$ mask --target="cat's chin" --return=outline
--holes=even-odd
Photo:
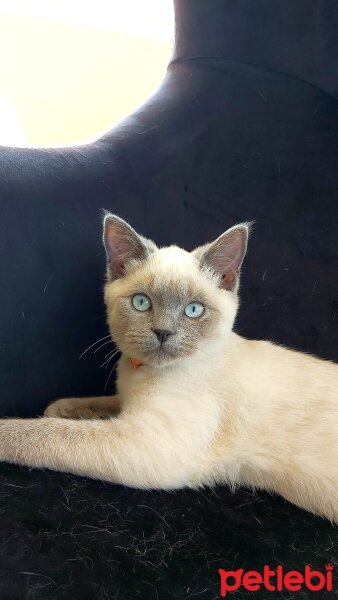
[[[178,355],[165,350],[160,350],[149,353],[145,354],[143,360],[144,364],[155,367],[163,367],[168,366],[178,361],[182,356]]]
[[[180,356],[176,356],[162,355],[164,356],[157,357],[153,357],[149,362],[150,365],[159,368],[171,365],[175,363],[179,360]]]

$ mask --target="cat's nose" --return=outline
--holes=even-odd
[[[155,334],[161,345],[166,341],[168,337],[174,333],[174,332],[167,330],[159,329],[155,329],[153,328],[152,330]]]

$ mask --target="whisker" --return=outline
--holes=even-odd
[[[106,370],[110,362],[114,357],[115,356],[119,353],[119,350],[115,350],[111,355],[111,356],[104,361],[100,366],[99,368],[101,368],[105,365],[107,365]]]
[[[112,374],[120,359],[118,359],[112,368],[108,376],[104,389],[105,392],[108,385],[110,378]]]
[[[96,341],[92,344],[83,352],[82,353],[79,357],[80,360],[92,347],[93,347],[98,343],[102,341],[108,337],[110,337],[110,334],[109,334],[105,336]]]
[[[94,354],[98,352],[96,351],[98,351],[103,347],[108,344],[112,344],[113,343],[112,340],[108,340],[108,341],[100,345],[93,353]]]
[[[114,362],[114,368],[115,368],[119,361],[121,357],[119,357],[117,361],[116,362],[115,364]],[[110,360],[105,368],[105,371],[107,371],[108,366],[109,368]]]
[[[107,353],[106,353],[105,357],[107,357],[113,353],[114,351],[114,349],[112,350]]]
[[[110,362],[116,355],[120,353],[119,349],[116,353],[112,356],[108,362],[107,366],[106,366],[105,370],[107,370],[108,367]],[[121,357],[121,355],[116,362],[115,361],[114,367],[116,367]]]

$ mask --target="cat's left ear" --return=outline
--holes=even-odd
[[[235,289],[237,284],[241,266],[246,254],[250,223],[242,223],[231,228],[224,233],[213,242],[207,246],[196,250],[196,254],[200,259],[202,267],[205,266],[209,268],[219,276],[220,287],[231,291]]]

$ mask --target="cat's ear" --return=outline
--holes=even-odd
[[[206,266],[216,273],[219,277],[220,287],[231,291],[235,289],[238,281],[239,272],[246,253],[250,224],[246,223],[242,223],[233,227],[225,232],[212,243],[197,250],[196,254],[199,258],[202,266]]]
[[[140,261],[145,260],[156,247],[152,242],[137,234],[135,230],[127,223],[119,217],[110,213],[106,213],[104,217],[104,224],[103,241],[107,256],[108,275],[113,280],[125,275],[127,266],[133,261]]]

